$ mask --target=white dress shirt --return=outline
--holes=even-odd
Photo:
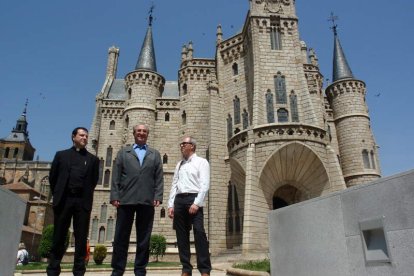
[[[193,153],[188,160],[183,160],[178,163],[175,169],[172,185],[169,198],[168,205],[169,208],[174,207],[174,202],[176,194],[187,193],[196,193],[198,194],[194,201],[197,206],[202,207],[204,203],[206,195],[209,189],[210,181],[210,169],[208,161],[205,159],[196,155],[196,153]]]

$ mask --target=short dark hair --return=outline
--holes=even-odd
[[[76,127],[72,132],[72,137],[76,136],[79,130],[83,130],[88,133],[88,129],[87,129],[84,127]]]

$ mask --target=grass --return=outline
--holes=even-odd
[[[257,271],[262,271],[270,273],[270,263],[269,259],[263,259],[265,260],[248,261],[240,263],[233,264],[233,268],[237,268],[246,270]]]
[[[43,262],[31,262],[27,265],[23,266],[16,266],[16,271],[23,270],[45,270],[47,266],[47,263]],[[162,267],[180,267],[180,263],[176,262],[150,262],[147,267],[155,267],[153,268]],[[104,263],[101,265],[97,265],[92,261],[87,265],[87,269],[96,268],[111,268],[111,267],[110,263]],[[62,269],[72,269],[73,265],[72,263],[62,263],[61,266]],[[133,267],[135,263],[127,263],[127,267]]]

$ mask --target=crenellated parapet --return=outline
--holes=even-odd
[[[304,67],[305,77],[307,81],[308,87],[311,94],[320,92],[323,85],[323,76],[320,72],[318,67],[314,65],[310,64],[304,64],[303,67]]]
[[[220,43],[218,47],[218,52],[224,63],[225,64],[227,64],[244,56],[245,54],[245,47],[243,42],[244,42],[242,35],[242,33]]]
[[[183,62],[180,70],[179,71],[179,81],[180,83],[192,80],[209,80],[209,76],[211,73],[215,71],[215,61],[210,59],[194,59],[192,60]]]
[[[156,105],[158,110],[172,110],[179,109],[180,107],[180,100],[175,98],[167,99],[169,98],[158,98],[157,101],[157,105]]]
[[[279,32],[283,35],[292,35],[296,33],[297,32],[298,24],[298,19],[295,17],[283,17],[285,18],[277,17],[252,17],[252,20],[256,26],[257,26],[260,33],[271,33],[269,32],[273,29],[271,28],[277,28]]]
[[[102,118],[107,119],[119,119],[123,118],[123,114],[125,106],[125,101],[119,101],[121,100],[116,101],[112,100],[110,101],[105,99],[102,103],[100,110],[101,112]]]
[[[137,71],[133,71],[129,73],[125,76],[125,82],[127,87],[129,87],[135,85],[140,85],[153,86],[158,89],[162,92],[165,84],[165,79],[159,74],[155,72],[149,71],[144,71],[141,70]]]
[[[327,137],[326,130],[314,126],[301,124],[270,124],[258,127],[253,129],[253,140],[248,135],[248,130],[240,132],[233,136],[227,143],[228,147],[230,153],[234,151],[247,146],[250,142],[254,142],[255,144],[268,142],[291,141],[307,141],[325,145],[327,145],[329,137]]]

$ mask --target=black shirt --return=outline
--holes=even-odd
[[[87,153],[86,149],[82,149],[78,150],[74,147],[72,147],[72,151],[70,155],[70,167],[68,187],[71,190],[77,192],[81,192],[83,188],[88,164],[87,163]]]

